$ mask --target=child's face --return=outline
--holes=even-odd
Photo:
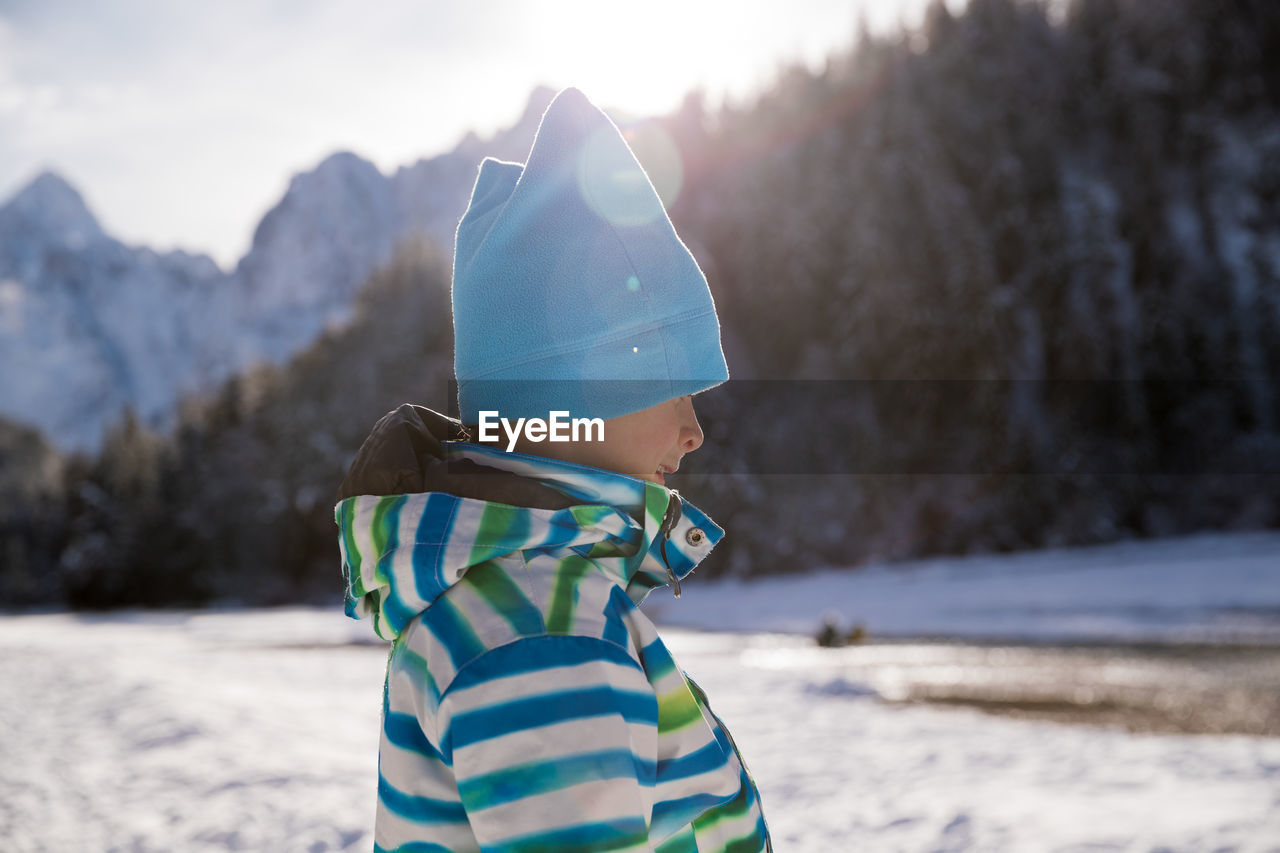
[[[702,445],[704,435],[695,415],[691,395],[671,399],[645,410],[606,420],[604,424],[604,441],[522,443],[517,449],[523,452],[551,457],[610,470],[665,485],[665,475],[678,469],[682,457]]]

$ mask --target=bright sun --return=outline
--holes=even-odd
[[[800,60],[815,62],[833,50],[849,45],[854,35],[859,4],[848,0],[793,0],[789,4],[738,2],[693,2],[689,0],[649,0],[644,4],[563,0],[551,6],[526,6],[527,23],[537,34],[530,45],[531,61],[560,75],[557,84],[578,86],[597,103],[646,116],[673,110],[689,90],[705,87],[709,96],[744,96],[766,85],[784,62]],[[866,0],[869,13],[875,6],[902,7],[900,0]]]

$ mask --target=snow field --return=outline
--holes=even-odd
[[[907,852],[1114,853],[1280,852],[1280,737],[1131,733],[1121,728],[1010,719],[963,708],[893,704],[892,676],[904,646],[816,649],[810,637],[825,609],[878,633],[1104,640],[1269,640],[1280,634],[1280,534],[1249,534],[1003,557],[929,561],[902,568],[776,578],[752,583],[690,579],[679,602],[660,590],[645,607],[661,621],[743,632],[713,634],[666,626],[662,633],[685,670],[701,684],[733,734],[758,783],[778,853]],[[387,648],[337,607],[326,609],[6,616],[0,624],[0,848],[5,851],[323,851],[371,849],[380,707]],[[1034,658],[1013,652],[1019,666],[1034,666]],[[949,664],[963,681],[971,670]]]

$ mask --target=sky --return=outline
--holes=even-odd
[[[449,3],[426,0],[232,0],[0,0],[0,201],[6,200],[44,170],[53,170],[76,186],[107,232],[129,244],[207,253],[228,270],[246,252],[260,217],[281,198],[293,174],[310,170],[335,150],[353,151],[387,172],[452,148],[470,129],[485,135],[515,122],[535,86],[578,87],[600,106],[646,116],[672,110],[693,88],[701,88],[713,108],[726,98],[742,103],[770,82],[781,67],[799,61],[818,69],[826,56],[851,44],[862,16],[873,33],[891,32],[919,23],[927,0],[790,0],[786,1],[648,0],[634,5],[596,0],[471,0]]]

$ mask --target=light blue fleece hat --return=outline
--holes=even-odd
[[[659,197],[616,125],[577,89],[569,88],[556,95],[544,114],[525,166],[488,158],[481,165],[469,205],[457,229],[452,289],[459,413],[464,423],[476,423],[480,410],[498,411],[501,417],[547,417],[551,410],[565,410],[570,416],[607,419],[646,409],[670,399],[706,390],[729,379],[715,308],[705,276],[675,231]]]

